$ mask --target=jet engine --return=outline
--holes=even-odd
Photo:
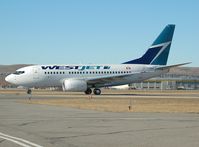
[[[83,92],[87,90],[87,82],[83,80],[73,79],[68,79],[64,80],[62,87],[64,92],[65,91],[69,91],[78,92]]]

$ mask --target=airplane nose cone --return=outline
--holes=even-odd
[[[10,80],[10,76],[9,75],[5,77],[5,81],[9,82]]]
[[[12,75],[8,75],[7,77],[6,75],[5,81],[10,82],[8,83],[13,83],[14,81],[13,80],[13,76]]]

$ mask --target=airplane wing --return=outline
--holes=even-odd
[[[102,84],[111,83],[115,81],[127,80],[130,76],[137,76],[141,73],[140,72],[138,73],[131,73],[119,75],[109,75],[101,77],[102,76],[93,78],[87,78],[86,80],[89,86],[90,85],[97,85]]]
[[[104,84],[111,83],[115,81],[120,81],[127,80],[131,77],[133,77],[139,80],[139,77],[143,74],[145,74],[150,72],[152,71],[142,71],[144,72],[131,73],[119,75],[108,75],[101,77],[102,76],[98,77],[93,78],[93,77],[85,79],[87,81],[88,85],[99,85]],[[192,63],[190,62],[186,63],[185,63],[173,65],[160,67],[155,68],[155,70],[168,70],[172,68],[188,64]]]

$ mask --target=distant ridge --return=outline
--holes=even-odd
[[[184,75],[199,76],[199,67],[179,67],[171,69],[169,73],[171,74]]]
[[[0,73],[4,73],[17,71],[15,70],[26,66],[33,65],[31,64],[15,64],[13,65],[0,65]]]

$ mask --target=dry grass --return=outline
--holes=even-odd
[[[103,98],[104,99],[56,99],[46,100],[48,99],[39,100],[23,101],[23,102],[31,104],[39,104],[48,105],[59,106],[75,108],[84,109],[88,109],[101,111],[122,112],[193,112],[198,113],[199,111],[199,99],[187,99],[171,98],[167,99],[163,98],[157,99],[159,98],[139,98],[125,99],[127,98],[121,99],[114,99],[106,98],[108,99]],[[131,108],[133,109],[129,110],[129,106],[133,107]]]
[[[100,99],[99,97],[97,98],[90,99],[86,98],[59,99],[31,100],[31,102],[28,101],[27,103],[35,104],[39,104],[50,105],[68,107],[82,109],[88,109],[100,111],[122,112],[186,112],[199,113],[199,98],[176,98],[172,97],[168,98],[141,98],[134,96],[136,97],[131,98],[127,98],[123,97],[114,99],[115,98],[108,98],[104,97]],[[129,111],[129,107],[130,105],[131,109]]]
[[[81,93],[69,93],[59,92],[45,91],[41,91],[35,90],[37,91],[33,91],[33,98],[31,101],[27,100],[20,100],[19,102],[31,104],[36,104],[49,105],[67,107],[82,109],[87,109],[100,111],[123,112],[186,112],[199,113],[199,91],[138,91],[116,90],[103,90],[103,95],[99,96],[95,96],[91,99]],[[0,91],[0,93],[9,94],[13,94],[24,95],[25,91],[24,90],[20,91],[14,91]],[[34,99],[34,96],[38,96],[42,99]],[[129,110],[129,106],[132,108]],[[52,94],[53,96],[55,98],[52,98]]]

